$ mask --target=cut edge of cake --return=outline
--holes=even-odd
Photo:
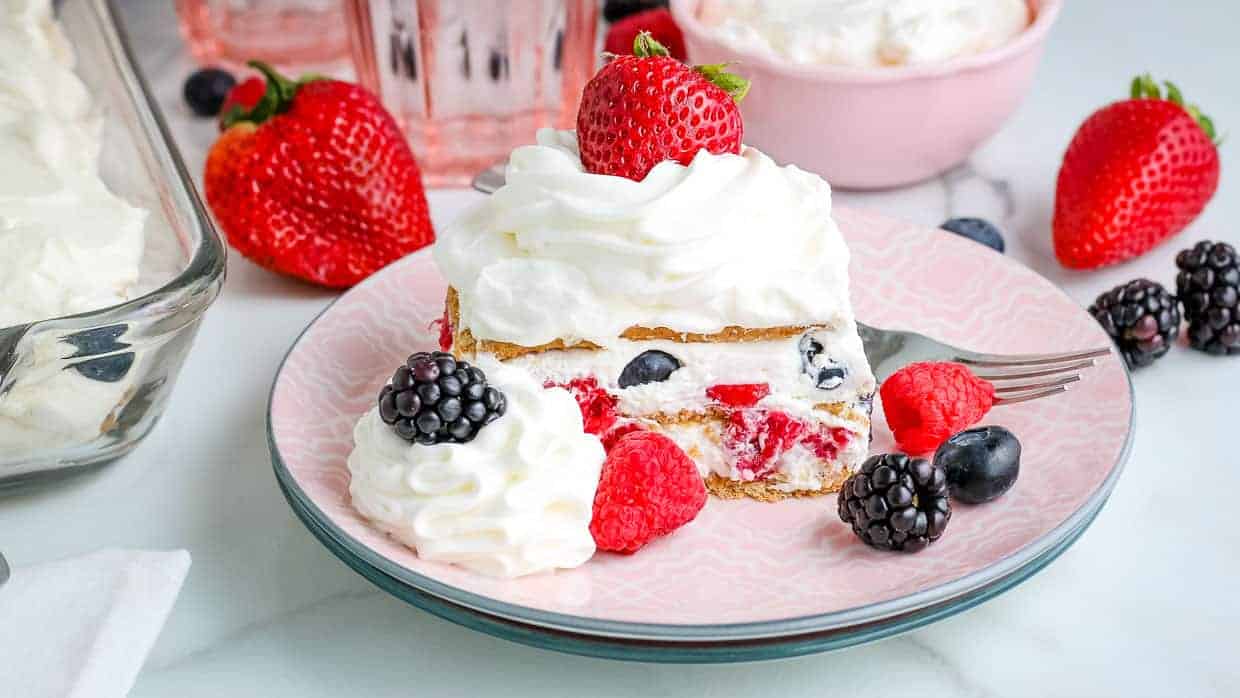
[[[859,463],[851,464],[838,459],[822,458],[822,462],[837,467],[823,470],[816,487],[790,489],[787,482],[774,475],[752,480],[733,479],[708,469],[703,472],[705,486],[711,494],[724,499],[748,498],[768,502],[792,498],[817,497],[837,491]],[[482,353],[503,361],[551,351],[578,350],[605,351],[603,347],[588,341],[569,343],[561,339],[532,347],[474,337],[469,328],[460,326],[460,300],[456,289],[449,286],[446,293],[444,318],[452,339],[452,351],[460,358],[470,358]],[[817,328],[830,328],[828,324],[755,329],[731,326],[712,334],[679,332],[666,328],[630,327],[620,337],[632,341],[662,340],[683,343],[728,343],[785,340]],[[711,438],[718,447],[727,419],[725,410],[708,408],[705,412],[689,411],[676,413],[624,414],[625,419],[637,421],[682,443],[690,457],[701,466],[704,457],[699,446],[684,443],[684,435],[676,432],[691,424],[713,427]],[[868,450],[870,423],[869,410],[856,410],[856,403],[848,401],[813,404],[813,411],[832,415],[857,427],[849,431],[864,439]]]

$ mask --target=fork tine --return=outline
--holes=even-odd
[[[1111,347],[1101,347],[1088,350],[1057,354],[1026,354],[1020,355],[978,354],[956,357],[957,362],[969,365],[993,367],[1016,366],[1036,366],[1103,357],[1111,352]]]
[[[995,400],[994,406],[1002,406],[1020,403],[1038,399],[1062,393],[1067,391],[1067,387],[1063,385],[1053,387],[1031,392],[1012,394],[1007,394]]]
[[[995,392],[1001,396],[1012,393],[1017,393],[1034,390],[1064,386],[1081,380],[1080,374],[1074,374],[1053,380],[1015,385],[1008,385],[995,388]]]
[[[974,370],[975,375],[986,380],[995,381],[1036,378],[1049,376],[1087,369],[1096,365],[1095,359],[1086,360],[1039,370],[1026,370],[1013,372],[1003,371],[992,373]]]

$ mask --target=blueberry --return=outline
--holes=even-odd
[[[134,355],[131,351],[122,354],[83,361],[72,365],[77,372],[86,378],[97,381],[110,383],[119,381],[128,373],[134,361]]]
[[[1005,249],[1004,239],[999,229],[991,223],[981,218],[950,218],[939,227],[965,237],[1003,253]]]
[[[822,390],[832,390],[842,386],[848,374],[847,368],[830,358],[823,355],[825,350],[823,344],[807,332],[799,341],[798,346],[801,356],[802,371],[808,376],[815,386]]]
[[[986,426],[966,430],[951,437],[939,447],[934,457],[934,463],[946,472],[948,486],[952,496],[962,502],[976,504],[990,501],[1004,494],[1014,483],[1018,477],[1021,451],[1021,444],[1010,431],[1000,426]]]
[[[670,375],[681,367],[680,361],[670,354],[659,350],[648,350],[640,354],[629,362],[621,372],[618,383],[621,389],[648,383],[666,381]]]
[[[128,348],[130,344],[116,341],[127,332],[129,326],[121,324],[94,328],[77,332],[63,337],[61,340],[73,346],[78,350],[70,358],[84,357]]]
[[[235,79],[229,72],[216,68],[205,68],[192,73],[187,79],[183,88],[183,97],[194,114],[201,117],[212,117],[218,114],[229,92],[237,84]]]

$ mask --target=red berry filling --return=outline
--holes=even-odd
[[[707,397],[726,406],[737,408],[751,407],[770,394],[770,388],[767,383],[760,384],[723,384],[711,386],[706,389]]]
[[[781,411],[757,409],[737,409],[730,413],[723,432],[723,447],[733,458],[735,467],[742,481],[760,480],[769,477],[775,472],[779,458],[799,443],[823,460],[832,460],[838,457],[840,451],[853,438],[848,429],[811,425],[804,421],[795,419]]]
[[[584,424],[584,430],[588,433],[596,435],[606,434],[617,422],[616,407],[617,399],[601,387],[594,376],[574,378],[565,385],[548,380],[543,387],[561,387],[567,389],[576,400],[581,410]]]
[[[431,322],[430,327],[433,331],[437,330],[439,346],[442,351],[450,351],[453,344],[453,331],[451,325],[447,308],[446,306],[442,317]]]

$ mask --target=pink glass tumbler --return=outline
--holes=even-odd
[[[360,82],[377,93],[405,130],[428,183],[433,186],[465,186],[476,172],[502,160],[514,147],[532,142],[538,127],[572,127],[582,88],[592,74],[597,56],[598,1],[588,0],[347,0],[351,50]]]

